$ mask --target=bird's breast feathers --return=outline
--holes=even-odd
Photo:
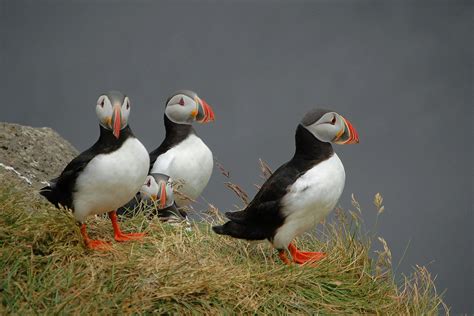
[[[345,179],[345,173],[344,168],[338,156],[335,153],[332,157],[314,166],[297,179],[288,189],[287,194],[283,197],[281,211],[285,217],[283,225],[277,229],[273,239],[274,246],[278,249],[284,249],[297,236],[311,228],[326,216],[336,205],[344,187]]]
[[[286,216],[293,216],[304,217],[308,219],[313,218],[318,221],[334,208],[343,190],[345,182],[345,174],[344,167],[336,153],[328,159],[317,164],[302,175],[288,188],[288,192],[284,197],[282,201],[283,211]]]
[[[183,184],[179,191],[191,199],[195,199],[200,195],[207,184],[212,173],[213,165],[213,156],[211,151],[203,141],[195,135],[191,134],[187,138],[158,157],[152,167],[151,173],[162,173],[170,176],[173,182]],[[178,193],[176,196],[176,203],[180,206],[190,204],[188,200],[181,198]]]
[[[149,163],[149,156],[146,149],[137,138],[128,138],[119,149],[107,154],[100,154],[92,159],[77,179],[74,197],[74,206],[76,218],[80,219],[92,214],[97,214],[113,210],[127,203],[138,191],[143,184],[147,174]]]

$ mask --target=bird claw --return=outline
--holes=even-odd
[[[326,256],[326,254],[322,252],[307,252],[299,251],[296,246],[290,243],[290,244],[288,248],[291,254],[293,261],[294,262],[298,264],[305,264],[309,263],[310,265],[314,265],[314,263],[322,259]]]
[[[295,263],[300,264],[305,264],[310,263],[308,264],[314,263],[322,259],[326,256],[326,254],[322,252],[302,252],[298,251],[297,253],[293,254],[292,253],[293,260]]]
[[[123,242],[133,240],[139,240],[143,239],[144,235],[145,236],[147,235],[144,233],[127,233],[129,234],[123,233],[118,233],[120,234],[115,234],[115,236],[114,237],[117,242]]]

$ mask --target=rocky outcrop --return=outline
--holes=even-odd
[[[8,123],[0,123],[0,177],[6,177],[20,179],[20,183],[36,189],[44,186],[44,182],[59,175],[64,168],[78,153],[74,147],[51,128],[37,128]]]

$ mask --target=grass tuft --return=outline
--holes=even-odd
[[[442,312],[448,314],[449,310],[436,290],[432,278],[426,268],[417,266],[411,276],[404,277],[398,286],[393,277],[390,251],[385,241],[363,232],[360,207],[354,198],[355,211],[336,210],[335,221],[324,223],[316,233],[299,239],[298,246],[305,250],[324,251],[329,255],[315,267],[287,266],[280,263],[276,254],[267,243],[250,243],[215,235],[210,226],[223,220],[214,207],[209,210],[207,222],[193,223],[191,232],[184,226],[173,226],[154,220],[148,221],[145,216],[138,216],[121,224],[124,231],[144,231],[149,235],[141,242],[113,243],[113,250],[109,252],[90,251],[84,248],[79,229],[70,213],[52,208],[37,197],[15,188],[13,183],[0,179],[0,314],[12,313],[19,314],[43,313],[50,314],[91,313],[145,313],[152,312],[186,314],[196,313],[219,314],[285,314],[289,313],[308,314],[362,313],[366,314],[434,314]],[[97,216],[88,221],[90,237],[112,241],[112,230],[109,220]],[[383,199],[378,195],[375,202],[379,215]],[[372,244],[375,240],[382,248],[374,255]]]

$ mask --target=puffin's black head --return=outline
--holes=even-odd
[[[358,134],[350,122],[339,114],[333,111],[324,109],[313,109],[304,116],[301,122],[302,126],[312,133],[318,140],[325,142],[330,142],[340,144],[352,144],[359,143],[359,139]]]
[[[140,192],[142,199],[147,200],[157,201],[158,203],[159,209],[163,209],[174,204],[174,200],[173,191],[170,179],[170,177],[166,175],[158,173],[153,173],[148,175],[143,186],[141,187]]]
[[[105,128],[113,131],[113,135],[118,139],[120,135],[120,131],[128,125],[128,119],[130,112],[130,101],[128,97],[122,93],[118,91],[110,91],[103,94],[99,97],[97,101],[96,112],[99,119],[101,125]]]
[[[193,91],[187,90],[179,90],[174,93],[167,99],[165,111],[166,116],[173,122],[181,124],[190,124],[194,121],[201,123],[205,123],[214,121],[214,113],[211,107]]]

